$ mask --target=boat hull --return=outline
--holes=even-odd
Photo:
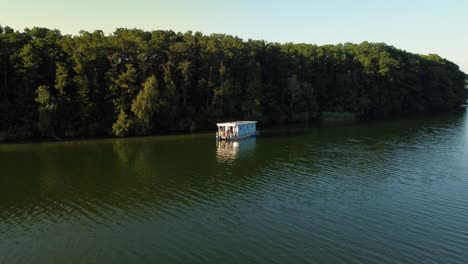
[[[236,136],[238,137],[232,136],[220,136],[217,132],[216,137],[216,139],[219,140],[224,140],[228,141],[233,140],[239,140],[244,138],[253,137],[254,137],[260,134],[258,133],[260,132],[256,131],[253,133],[248,134],[241,136]]]

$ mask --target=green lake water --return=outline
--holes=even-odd
[[[216,143],[214,133],[191,135],[7,145],[0,145],[0,263],[406,263],[468,263],[468,116],[457,116],[386,121],[367,124],[332,125],[261,130],[261,136],[232,143]]]

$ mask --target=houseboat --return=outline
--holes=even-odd
[[[234,122],[217,123],[218,131],[216,134],[216,140],[234,140],[252,136],[258,135],[258,131],[256,129],[256,125],[257,121],[232,121]]]

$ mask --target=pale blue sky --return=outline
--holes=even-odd
[[[319,44],[333,44],[347,42],[359,43],[363,41],[383,42],[414,53],[436,53],[457,63],[468,74],[468,0],[447,0],[443,1],[427,0],[328,0],[324,1],[310,0],[287,0],[281,1],[269,0],[172,0],[168,1],[154,0],[39,0],[0,0],[0,23],[21,30],[27,27],[40,26],[59,29],[65,34],[76,34],[82,29],[91,31],[97,29],[101,29],[108,33],[112,32],[118,27],[140,28],[145,30],[164,29],[171,29],[175,31],[200,31],[207,34],[214,33],[223,33],[235,35],[243,38],[262,39],[274,42],[301,42]]]

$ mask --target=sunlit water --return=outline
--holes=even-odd
[[[468,121],[465,115],[461,116],[379,122],[370,124],[336,125],[304,128],[263,130],[260,137],[232,143],[215,143],[214,134],[144,138],[16,145],[0,145],[0,263],[468,263]]]

